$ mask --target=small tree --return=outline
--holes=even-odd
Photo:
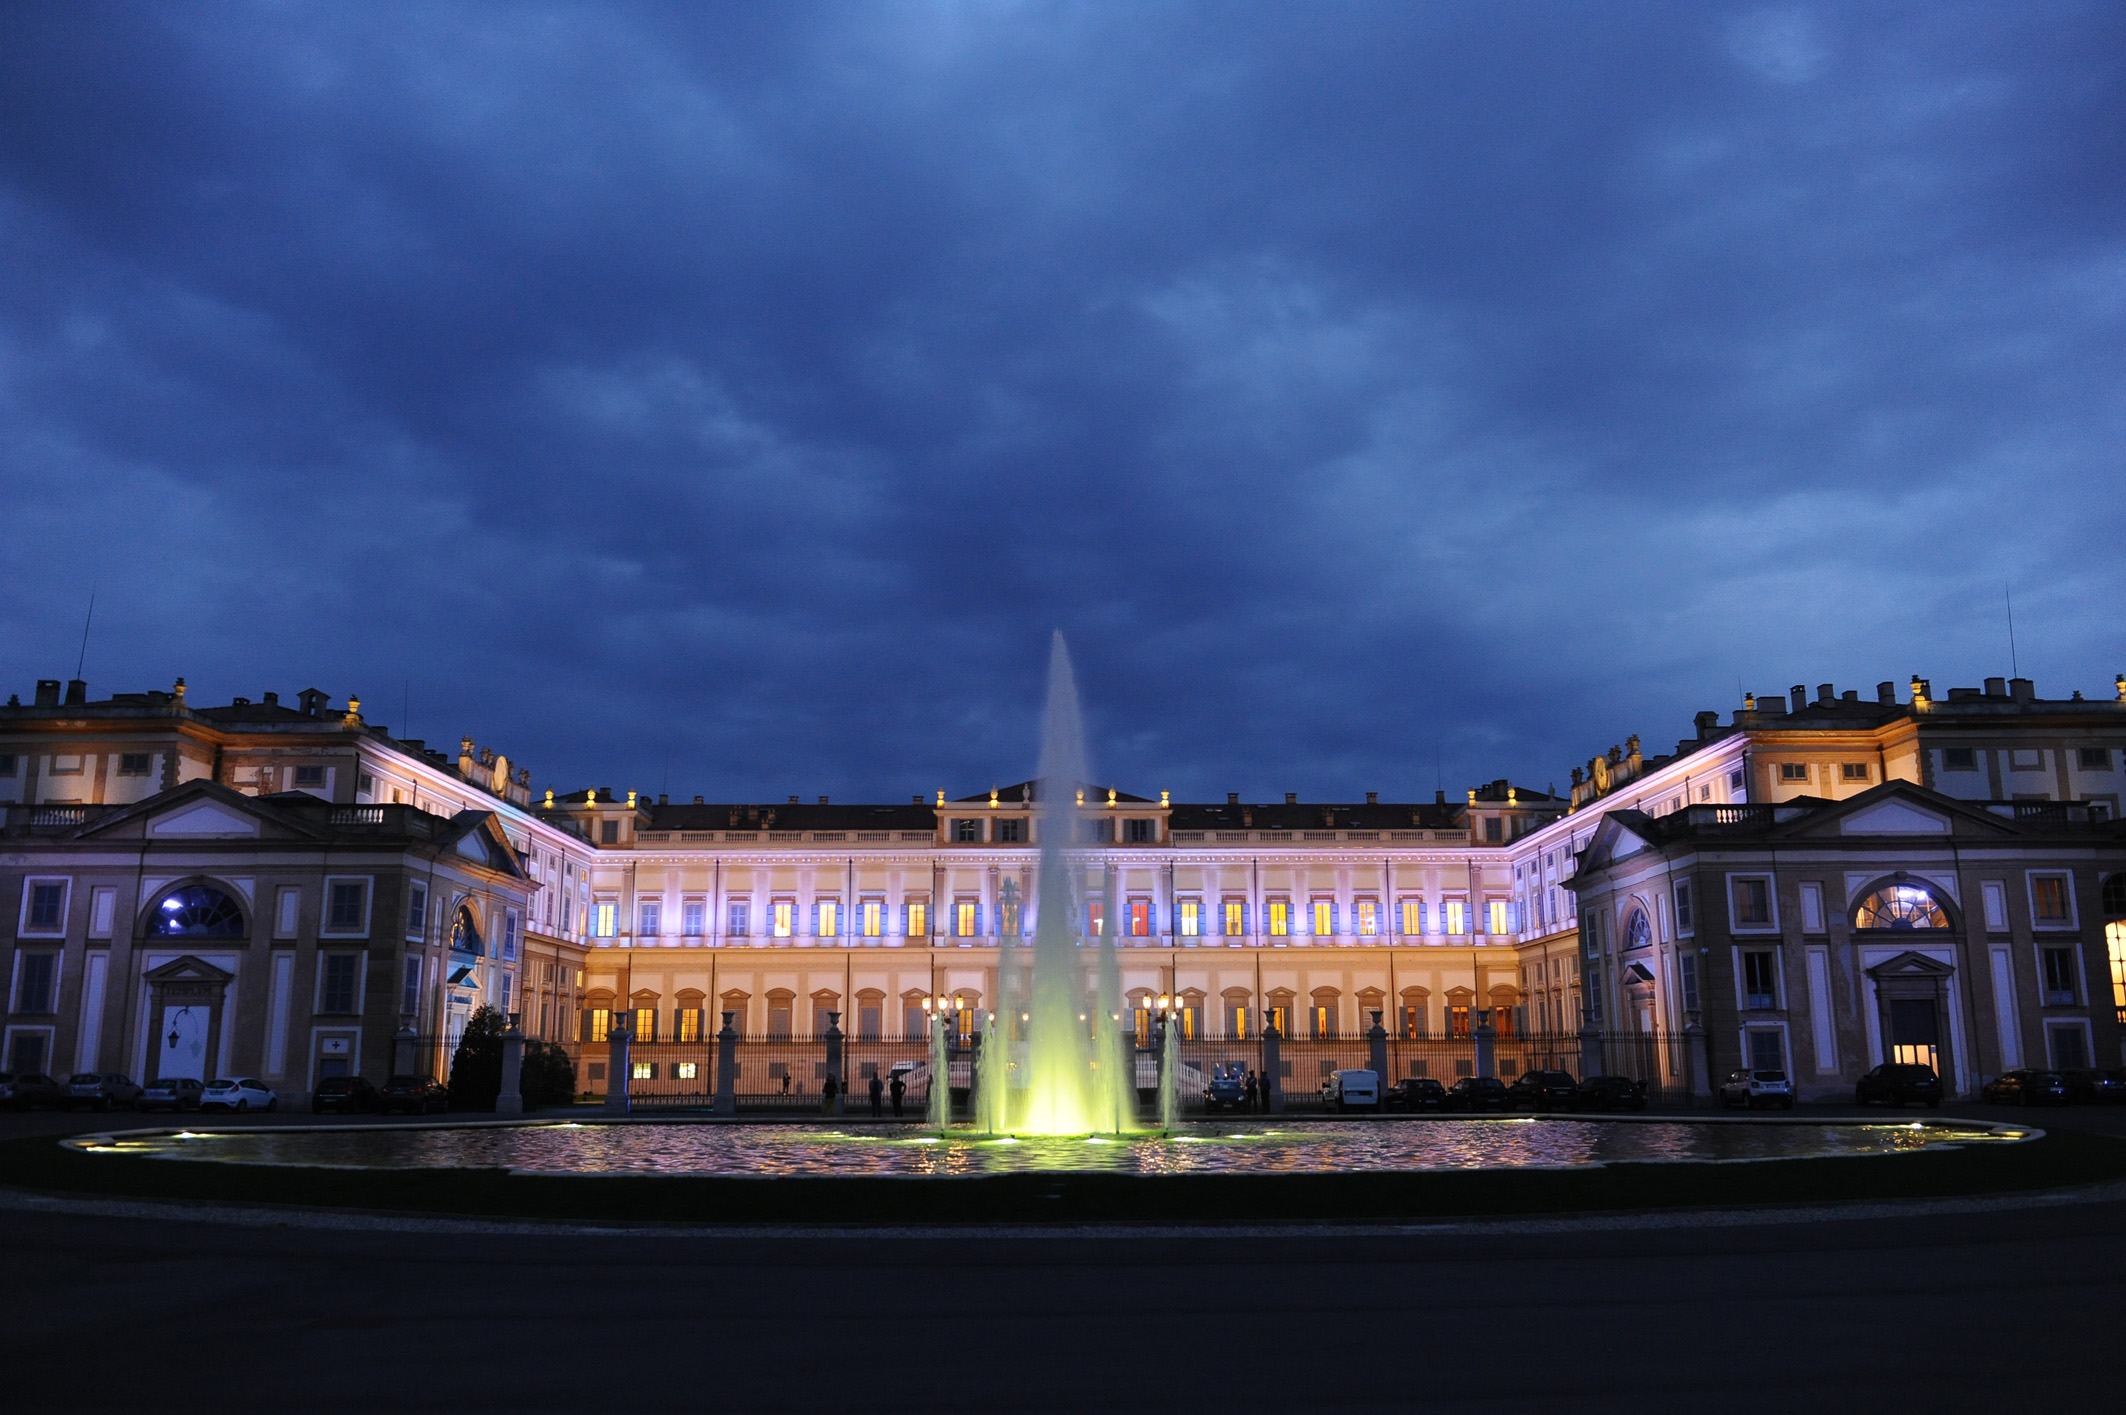
[[[576,1084],[575,1064],[565,1049],[559,1045],[532,1040],[526,1042],[522,1060],[520,1089],[527,1109],[568,1104],[574,1100]]]
[[[482,1004],[471,1016],[454,1055],[450,1078],[450,1103],[453,1110],[493,1110],[500,1091],[502,1064],[502,1037],[507,1028],[507,1018],[491,1007]]]

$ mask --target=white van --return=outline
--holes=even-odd
[[[1378,1109],[1380,1099],[1378,1074],[1371,1070],[1336,1070],[1322,1085],[1323,1107],[1329,1110]]]

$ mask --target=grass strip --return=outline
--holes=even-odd
[[[1128,1175],[1037,1172],[960,1177],[802,1176],[791,1177],[515,1175],[500,1169],[361,1170],[246,1165],[79,1152],[47,1136],[0,1142],[0,1184],[52,1193],[539,1220],[748,1224],[1216,1223],[1406,1222],[1430,1219],[1932,1198],[2032,1191],[2126,1178],[2126,1140],[2063,1129],[2020,1144],[1982,1144],[1901,1154],[1724,1163],[1635,1163],[1574,1170],[1503,1169],[1390,1173]]]

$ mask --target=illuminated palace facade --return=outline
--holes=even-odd
[[[2119,1064],[2126,991],[2126,843],[2117,820],[2126,756],[2126,681],[2100,699],[2043,700],[2020,678],[1937,696],[1917,678],[1905,688],[1754,696],[1727,720],[1707,711],[1671,753],[1644,756],[1636,737],[1576,768],[1566,797],[1498,782],[1425,802],[1193,802],[1073,782],[1069,812],[1088,931],[1115,937],[1132,1008],[1174,997],[1196,1038],[1354,1037],[1380,1016],[1396,1037],[1457,1037],[1484,1016],[1504,1035],[1600,1031],[1689,1038],[1705,1058],[1696,1083],[1736,1064],[1790,1069],[1805,1096],[1849,1095],[1855,1075],[1888,1058],[1932,1060],[1962,1093],[2011,1065]],[[639,1040],[691,1041],[715,1033],[725,1012],[747,1036],[811,1036],[832,1012],[852,1037],[920,1036],[927,998],[974,1031],[996,993],[998,950],[1033,930],[1039,821],[1034,782],[891,804],[674,802],[621,788],[534,793],[527,770],[466,737],[454,755],[394,736],[319,692],[195,706],[177,686],[90,701],[84,684],[48,682],[0,709],[0,907],[11,922],[4,1062],[14,1070],[255,1075],[292,1094],[333,1073],[386,1074],[409,1036],[449,1041],[482,1003],[518,1015],[528,1036],[595,1044],[622,1012]]]

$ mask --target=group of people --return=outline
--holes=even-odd
[[[1271,1090],[1268,1084],[1268,1078],[1259,1076],[1257,1071],[1250,1069],[1245,1076],[1243,1090],[1245,1101],[1244,1108],[1246,1112],[1268,1113],[1271,1108]]]

